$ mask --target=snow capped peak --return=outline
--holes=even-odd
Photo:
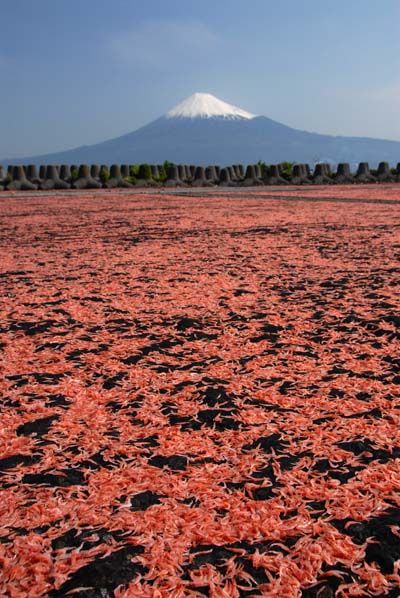
[[[220,117],[228,119],[253,119],[255,115],[223,101],[211,94],[207,93],[194,93],[166,113],[166,118],[207,118]]]

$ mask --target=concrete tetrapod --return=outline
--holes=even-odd
[[[67,164],[62,164],[60,167],[60,179],[67,182],[67,183],[71,183],[71,169],[69,165]]]
[[[240,183],[243,186],[259,186],[263,184],[263,182],[258,176],[257,178],[256,170],[256,166],[257,165],[251,164],[247,166],[244,180]]]
[[[312,182],[309,178],[308,179],[306,166],[303,164],[294,164],[293,167],[292,171],[292,175],[290,179],[290,183],[296,185],[310,184]]]
[[[196,169],[194,177],[192,184],[193,187],[211,187],[212,183],[211,182],[207,180],[205,170],[206,169],[202,166],[198,166]]]
[[[194,176],[194,173],[192,176],[192,172],[190,166],[189,164],[185,165],[186,175],[185,183],[186,181],[189,185],[193,180]]]
[[[134,186],[141,187],[148,187],[151,179],[151,170],[149,165],[143,163],[139,165]]]
[[[304,183],[304,172],[302,168],[302,164],[294,164],[292,168],[292,170],[289,183],[295,185],[300,185]]]
[[[294,164],[290,181],[281,175],[283,165],[275,164],[263,169],[257,164],[251,164],[247,166],[244,179],[239,178],[244,166],[238,164],[232,165],[221,168],[215,164],[206,167],[181,164],[168,167],[166,187],[193,185],[207,187],[217,184],[224,186],[235,186],[239,184],[246,186],[270,185],[335,184],[390,182],[400,181],[400,161],[397,165],[396,171],[390,167],[388,162],[382,161],[379,165],[375,176],[371,174],[368,163],[360,163],[356,175],[352,175],[349,163],[339,163],[335,175],[331,172],[329,164],[324,163],[316,164],[311,180],[308,175],[310,171],[308,164]],[[0,167],[0,186],[12,190],[32,190],[39,188],[44,190],[59,189],[67,189],[71,186],[76,189],[100,188],[102,167],[96,164],[79,166],[78,179],[72,182],[71,169],[76,169],[76,166],[62,165],[40,165],[38,174],[38,167],[32,163],[28,165],[9,165],[6,174],[4,168]],[[131,167],[125,164],[120,166],[115,164],[111,166],[109,180],[103,185],[107,188],[122,187],[128,188],[134,186],[123,177],[131,174]],[[161,184],[156,180],[160,175],[159,166],[143,164],[139,168],[139,175],[136,186],[157,186]]]
[[[262,173],[260,165],[258,163],[254,165],[255,172],[256,178],[262,180]]]
[[[93,178],[90,173],[90,169],[87,164],[83,164],[79,166],[78,177],[72,184],[71,187],[75,189],[98,189],[102,187],[101,183]]]
[[[90,168],[90,171],[91,177],[95,179],[100,181],[100,166],[97,164],[92,164]]]
[[[239,182],[239,179],[236,173],[236,170],[233,165],[232,165],[227,166],[227,167],[229,171],[231,180],[233,182]]]
[[[380,162],[378,166],[378,170],[377,175],[376,177],[379,182],[394,182],[397,178],[391,173],[390,168],[388,162]]]
[[[113,164],[110,168],[110,175],[108,180],[104,184],[104,188],[132,188],[133,186],[132,184],[122,178],[120,166],[117,164]]]
[[[40,189],[44,190],[61,189],[70,189],[70,184],[64,180],[59,177],[58,171],[55,165],[48,165],[46,171],[45,179],[40,183]]]
[[[265,183],[268,185],[286,185],[289,183],[281,176],[279,166],[276,164],[274,164],[269,166],[269,171],[265,179]]]
[[[122,164],[120,168],[122,178],[128,178],[130,175],[130,168],[128,164]]]
[[[13,174],[15,166],[13,165],[8,165],[7,170],[4,181],[4,188],[6,189],[8,185],[13,179]]]
[[[39,178],[41,183],[46,180],[47,176],[47,171],[49,166],[51,165],[47,164],[44,164],[46,165],[40,165],[39,170]],[[25,171],[26,173],[26,170]]]
[[[355,175],[355,180],[359,183],[371,183],[376,182],[376,178],[370,173],[369,165],[367,162],[363,162],[359,164],[356,176]]]
[[[231,173],[235,174],[234,175],[233,180],[240,182],[244,177],[241,170],[240,165],[236,164],[231,166]]]
[[[6,186],[7,190],[22,190],[26,191],[31,190],[36,190],[38,186],[29,181],[26,177],[25,172],[23,166],[19,165],[13,167],[12,172],[12,179]]]
[[[245,175],[245,169],[243,164],[237,164],[236,166],[238,173],[238,177],[243,179]]]
[[[158,180],[160,176],[160,173],[158,165],[150,165],[151,172],[153,179]]]
[[[308,163],[304,163],[306,164],[301,164],[301,171],[303,175],[305,184],[312,184],[311,175],[311,171],[310,167]]]
[[[46,176],[47,165],[45,165],[41,164],[39,167],[39,177],[40,181],[41,181],[45,180]]]
[[[206,167],[205,172],[205,176],[207,181],[211,183],[213,185],[217,184],[218,180],[218,176],[217,174],[216,167],[213,165]]]
[[[2,165],[0,165],[0,189],[3,189],[5,184],[6,176],[5,170],[4,169]]]
[[[183,187],[188,186],[180,179],[179,174],[178,167],[175,165],[171,165],[168,167],[167,174],[167,179],[165,183],[166,188],[167,187],[179,187],[177,186]]]
[[[191,174],[189,169],[186,165],[180,164],[177,165],[179,179],[183,182],[187,183],[189,178],[191,178]]]
[[[149,164],[140,164],[137,176],[137,180],[135,186],[145,187],[150,186],[152,187],[159,186],[159,182],[158,182],[153,179],[152,168]]]
[[[340,184],[353,183],[355,182],[354,178],[351,173],[349,163],[339,163],[338,165],[336,174],[334,179],[336,183]]]
[[[312,178],[312,182],[317,185],[332,184],[333,182],[332,178],[329,176],[329,172],[328,165],[323,163],[318,163],[320,164],[316,164]]]
[[[32,183],[38,186],[40,185],[42,181],[39,177],[38,171],[37,170],[37,166],[33,164],[27,165],[27,166],[25,170],[26,174],[26,178]]]
[[[232,181],[231,178],[230,173],[230,169],[227,167],[220,169],[219,181],[219,185],[221,186],[228,187],[233,187],[237,186],[237,183]]]

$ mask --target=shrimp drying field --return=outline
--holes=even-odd
[[[140,598],[319,598],[400,595],[400,373],[399,368],[400,186],[376,186],[265,190],[103,191],[81,193],[3,194],[0,199],[1,302],[0,339],[2,377],[0,441],[0,595],[9,597]]]

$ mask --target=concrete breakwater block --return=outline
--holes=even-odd
[[[224,168],[228,168],[231,176],[231,179],[235,181],[239,181],[242,177],[241,177],[236,165],[229,165]],[[219,179],[220,172],[220,168],[219,171],[217,166],[215,166],[215,170],[218,178]]]
[[[30,164],[25,167],[26,178],[32,183],[38,186],[42,183],[42,179],[40,179],[38,171],[37,166],[33,164]]]
[[[3,166],[1,164],[0,166],[0,189],[3,189],[5,184],[6,174],[6,173]]]
[[[110,175],[108,180],[104,184],[104,188],[132,188],[133,185],[124,179],[121,174],[121,169],[119,164],[113,164],[110,168]]]
[[[102,187],[100,181],[95,180],[91,175],[89,166],[87,164],[83,164],[79,166],[78,177],[72,184],[72,188],[77,189],[98,189]],[[70,169],[75,171],[76,167],[72,168]]]
[[[312,182],[317,185],[333,184],[333,180],[329,174],[329,168],[327,164],[322,163],[320,164],[316,164],[312,178]]]
[[[304,163],[306,164],[301,164],[302,171],[304,178],[304,180],[306,184],[310,184],[312,183],[311,176],[312,176],[311,169],[309,165],[310,164]]]
[[[230,171],[231,170],[227,167],[220,169],[219,181],[219,185],[221,186],[228,187],[235,187],[237,186],[237,182],[232,181]]]
[[[337,169],[336,173],[334,178],[336,183],[340,184],[344,184],[353,183],[355,182],[354,176],[351,173],[350,167],[349,163],[339,163]]]
[[[180,165],[177,165],[178,172],[178,176],[181,181],[185,183],[187,183],[192,179],[192,175],[190,170],[189,167],[183,164],[178,164]]]
[[[167,175],[167,179],[165,185],[168,187],[180,187],[187,186],[187,184],[182,181],[179,175],[178,167],[176,165],[172,165],[168,167]]]
[[[290,185],[363,184],[400,182],[400,161],[394,169],[387,161],[381,161],[376,170],[371,171],[367,162],[358,163],[357,171],[352,173],[350,163],[339,163],[334,173],[328,163],[316,164],[313,173],[308,164],[294,164],[290,170],[287,163],[274,164],[258,163],[245,166],[238,164],[227,165],[223,168],[218,165],[200,166],[185,164],[142,164],[138,165],[122,164],[114,164],[110,167],[105,165],[91,164],[82,164],[78,167],[74,164],[10,165],[0,168],[0,189],[19,190],[83,189],[147,187],[183,187],[192,186],[209,187],[214,185],[231,186]]]
[[[208,180],[207,180],[205,168],[201,166],[200,166],[196,168],[196,169],[194,177],[192,184],[195,187],[210,187],[214,184]]]
[[[292,171],[292,175],[290,179],[290,183],[296,185],[311,184],[312,182],[308,175],[308,171],[305,164],[294,164]]]
[[[265,179],[265,183],[268,185],[287,185],[288,181],[281,176],[279,165],[275,164],[271,165],[270,165],[268,173]]]
[[[229,171],[232,182],[238,182],[242,180],[242,177],[239,176],[234,166],[232,165],[231,165],[227,167]]]
[[[127,164],[121,164],[120,169],[122,178],[128,178],[130,175],[130,166]]]
[[[21,190],[26,191],[31,190],[35,190],[38,188],[37,185],[29,181],[26,177],[25,171],[22,165],[17,165],[19,166],[14,166],[8,171],[8,175],[11,176],[12,180],[6,184],[6,190]]]
[[[150,168],[153,179],[159,179],[160,175],[160,170],[158,165],[150,165]]]
[[[239,179],[242,178],[244,178],[245,174],[245,169],[243,164],[238,164],[236,165],[235,166],[236,172]]]
[[[391,172],[388,162],[383,161],[379,163],[378,168],[377,176],[376,177],[379,182],[393,182],[397,179],[396,178]]]
[[[263,184],[263,182],[259,176],[257,176],[257,172],[256,165],[252,164],[247,166],[244,180],[241,183],[242,186],[259,186]]]
[[[71,173],[71,169],[70,165],[66,164],[62,164],[60,167],[60,179],[66,181],[67,183],[71,183],[72,176]]]
[[[100,165],[96,164],[92,164],[90,167],[90,171],[91,177],[95,179],[96,180],[100,180]]]
[[[372,175],[369,168],[369,164],[366,162],[361,162],[358,167],[357,174],[356,172],[355,180],[359,183],[371,183],[376,182],[376,178]]]
[[[216,166],[212,165],[207,167],[206,166],[205,172],[206,180],[209,182],[213,185],[217,184],[219,178],[217,173]]]
[[[144,163],[139,166],[139,168],[136,181],[134,186],[141,187],[154,187],[159,186],[158,182],[154,180],[152,167],[149,165]],[[157,171],[158,173],[158,168]],[[159,172],[158,175],[159,177]]]
[[[58,190],[65,189],[70,189],[70,184],[66,181],[60,178],[58,170],[55,165],[48,165],[46,171],[45,175],[45,179],[40,182],[40,189],[45,190],[50,190],[54,189]]]

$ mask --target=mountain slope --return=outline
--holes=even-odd
[[[208,94],[194,94],[162,117],[130,133],[95,145],[79,147],[71,150],[38,156],[0,161],[4,164],[40,163],[161,163],[165,160],[203,165],[212,164],[249,163],[262,160],[268,163],[274,163],[286,160],[312,163],[319,160],[341,161],[353,163],[367,160],[371,166],[382,160],[395,164],[400,161],[400,142],[375,139],[324,135],[297,130],[263,116],[255,116]]]

